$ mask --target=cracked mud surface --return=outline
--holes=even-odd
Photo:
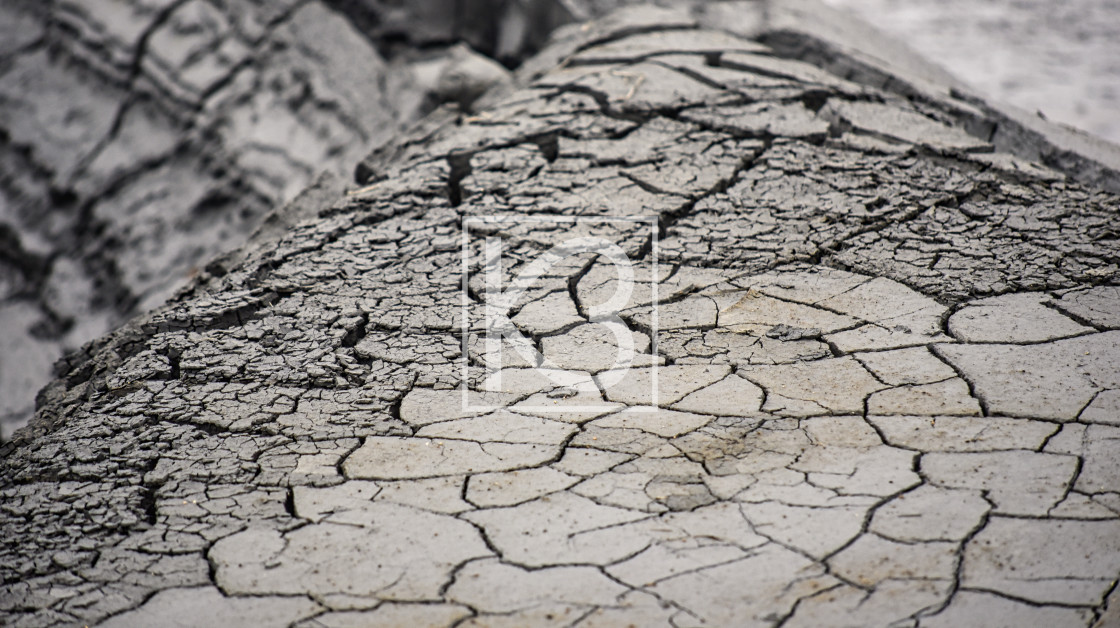
[[[33,391],[50,379],[52,361],[119,325],[130,316],[160,304],[213,257],[240,242],[269,209],[292,198],[322,172],[344,177],[369,146],[386,140],[415,113],[388,101],[382,83],[395,74],[367,40],[319,2],[217,3],[195,0],[58,2],[3,4],[0,15],[15,30],[0,54],[0,228],[6,237],[0,260],[0,324],[5,331],[1,350],[12,359],[0,367],[0,417],[4,436],[34,408]],[[346,62],[360,58],[366,71],[359,74]]]
[[[569,60],[559,67],[524,70],[528,84],[477,115],[436,121],[391,152],[367,159],[371,184],[309,216],[275,240],[251,243],[234,269],[199,276],[191,291],[73,356],[30,429],[4,448],[0,481],[0,620],[9,625],[162,625],[185,617],[221,625],[644,626],[1103,626],[1116,619],[1120,546],[1120,288],[1112,284],[1120,258],[1115,221],[1120,199],[1009,155],[951,125],[948,114],[774,55],[759,42],[699,28],[685,14],[638,8],[571,32],[539,58]],[[487,271],[511,281],[543,253],[571,236],[594,236],[616,244],[633,262],[635,285],[612,328],[595,314],[619,289],[614,265],[593,253],[576,253],[553,266],[512,303],[507,320],[538,354],[503,351],[500,378],[484,369]],[[613,370],[617,338],[636,352],[629,372]],[[482,264],[487,237],[504,243],[502,267]],[[656,239],[643,221],[576,222],[571,219],[654,217]],[[463,291],[462,242],[470,275]]]
[[[339,194],[359,160],[443,100],[468,100],[479,87],[509,79],[505,69],[461,47],[442,50],[452,39],[452,16],[424,18],[425,30],[412,35],[428,45],[426,53],[381,54],[377,41],[421,18],[400,11],[373,33],[362,33],[347,20],[353,16],[316,0],[253,1],[249,0],[53,0],[46,2],[10,1],[0,6],[0,273],[0,425],[0,438],[7,438],[34,413],[34,393],[52,378],[52,362],[165,300],[208,265],[231,262],[213,257],[241,245],[266,214],[318,180],[324,199]],[[265,227],[282,231],[289,216],[275,215]],[[432,11],[440,2],[410,3],[413,10]],[[369,5],[366,18],[378,17],[386,8]],[[479,43],[469,24],[458,33]]]

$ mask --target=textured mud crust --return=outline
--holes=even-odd
[[[121,0],[16,2],[0,6],[0,292],[0,354],[0,438],[27,419],[34,407],[34,392],[51,379],[51,362],[167,299],[217,254],[240,246],[268,211],[287,202],[325,172],[319,187],[341,193],[359,159],[445,99],[466,105],[493,84],[510,81],[506,69],[462,47],[447,49],[460,36],[491,46],[473,24],[424,41],[425,52],[387,46],[386,39],[437,10],[431,1],[424,14],[383,15],[387,8],[371,7],[383,28],[360,33],[356,10],[344,14],[317,0],[259,2],[252,0]],[[520,22],[535,24],[562,17],[527,15]],[[402,53],[385,57],[377,48]]]
[[[0,9],[0,20],[14,29],[0,54],[0,223],[13,240],[0,265],[4,278],[0,301],[0,325],[6,330],[0,351],[16,358],[0,367],[0,420],[6,423],[26,414],[54,359],[117,326],[126,317],[160,304],[209,258],[240,243],[267,210],[293,197],[323,171],[347,178],[353,163],[373,145],[386,141],[413,113],[386,98],[394,73],[376,51],[345,19],[316,2],[218,2],[171,0],[148,2],[58,0],[44,3],[7,2]]]
[[[759,41],[703,26],[695,14],[634,7],[564,32],[522,71],[523,86],[470,115],[443,116],[363,162],[367,185],[329,203],[310,192],[268,230],[169,304],[90,345],[66,362],[32,425],[0,450],[0,620],[7,625],[164,625],[174,620],[217,625],[649,626],[1004,625],[1104,626],[1116,615],[1120,547],[1120,290],[1117,286],[1119,197],[993,147],[935,99],[910,99],[778,54]],[[590,252],[554,266],[513,305],[511,322],[547,360],[554,379],[508,352],[500,383],[483,371],[483,315],[492,296],[481,283],[482,235],[503,241],[505,283],[569,235],[593,235],[618,245],[634,264],[636,287],[620,316],[638,354],[629,374],[611,373],[615,345],[593,311],[616,290],[613,265]],[[465,296],[461,272],[464,217],[498,215],[470,238]],[[653,218],[654,233],[642,222],[558,223],[556,217]],[[738,12],[755,29],[765,16]]]

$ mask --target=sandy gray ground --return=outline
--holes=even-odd
[[[636,8],[558,32],[556,42],[519,70],[515,89],[491,94],[469,115],[446,110],[361,164],[365,186],[339,197],[325,184],[308,190],[242,250],[200,271],[187,292],[68,358],[31,426],[0,450],[0,622],[16,626],[56,625],[811,626],[1110,626],[1120,610],[1120,379],[1119,196],[1109,154],[1063,150],[1059,131],[1027,128],[923,74],[897,72],[812,34],[837,24],[750,2],[714,4],[694,13]],[[507,287],[554,246],[574,237],[604,240],[633,265],[634,285],[614,317],[601,311],[621,284],[607,256],[575,251],[506,303],[485,282],[498,275]],[[499,371],[487,371],[485,334],[508,332]],[[633,369],[614,368],[618,343],[635,348]],[[503,243],[501,267],[484,261],[488,237]],[[522,356],[507,346],[520,337],[533,350]]]

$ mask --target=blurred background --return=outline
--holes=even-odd
[[[1047,119],[1070,125],[1120,144],[1120,0],[825,0],[828,4],[848,10],[942,66],[977,89],[979,93],[1033,112],[1041,112]]]

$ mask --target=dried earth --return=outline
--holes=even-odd
[[[218,255],[241,245],[271,210],[286,203],[321,176],[321,203],[342,192],[359,160],[445,100],[467,105],[493,84],[509,83],[509,73],[499,64],[452,42],[466,40],[478,48],[515,59],[536,35],[522,26],[554,25],[571,16],[545,11],[554,3],[541,3],[540,15],[503,15],[487,24],[463,23],[445,0],[426,0],[395,9],[375,0],[352,2],[224,0],[10,0],[0,3],[0,331],[0,440],[25,423],[34,411],[35,393],[50,381],[55,360],[163,302]],[[284,230],[285,215],[273,213],[265,229]]]
[[[637,7],[558,31],[553,43],[518,71],[516,86],[471,114],[442,113],[362,162],[363,187],[329,201],[330,189],[312,187],[283,211],[288,227],[262,231],[237,253],[204,268],[175,300],[68,357],[31,425],[0,450],[0,621],[6,625],[447,626],[1113,626],[1120,620],[1120,302],[1115,153],[1072,150],[1061,130],[1025,125],[940,83],[847,51],[775,8],[748,2],[715,4],[696,12]],[[618,369],[618,348],[632,347],[632,368]]]

